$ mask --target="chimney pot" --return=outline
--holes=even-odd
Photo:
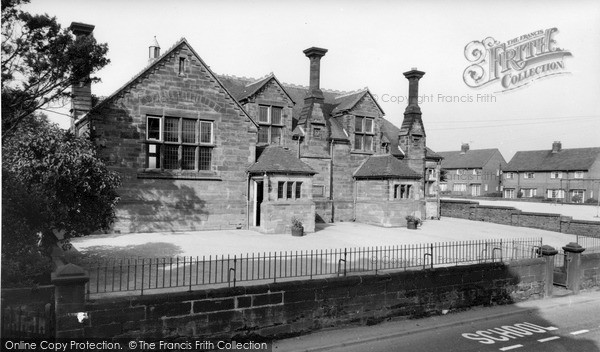
[[[554,141],[552,145],[552,153],[557,153],[562,150],[562,145],[560,141]]]
[[[320,59],[326,54],[328,50],[326,49],[316,47],[312,47],[303,51],[305,55],[309,58],[310,62],[310,71],[309,90],[305,99],[309,99],[311,98],[323,100],[324,98],[323,94],[320,88]]]
[[[467,143],[463,143],[461,146],[461,153],[459,154],[466,154],[470,148],[469,144]]]

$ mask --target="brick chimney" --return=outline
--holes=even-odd
[[[152,43],[150,44],[149,49],[149,63],[153,62],[154,61],[159,57],[160,57],[160,47],[157,41],[156,36],[154,36],[154,39]]]
[[[552,145],[552,153],[557,153],[562,150],[562,145],[560,141],[554,141]]]
[[[409,71],[404,73],[404,75],[409,81],[409,88],[408,105],[405,110],[405,113],[409,112],[422,113],[418,104],[418,94],[419,80],[424,76],[425,72],[419,71],[415,68],[413,68]]]
[[[402,74],[409,80],[409,85],[408,104],[404,113],[404,117],[399,134],[399,145],[405,154],[405,158],[408,162],[409,167],[421,174],[424,172],[424,162],[426,147],[426,134],[421,115],[421,110],[418,104],[418,90],[419,80],[424,76],[425,72],[413,68]]]
[[[92,108],[91,85],[88,75],[87,79],[77,82],[72,82],[71,91],[72,96],[71,101],[71,118],[72,128],[74,127],[74,123]],[[85,36],[91,36],[95,26],[93,25],[76,22],[72,22],[69,28],[76,37],[78,39]]]
[[[324,100],[323,94],[320,88],[320,61],[322,57],[326,54],[328,50],[326,49],[316,47],[312,47],[303,51],[306,56],[310,59],[310,77],[309,90],[306,95],[305,99],[313,99]]]
[[[466,154],[468,152],[469,148],[470,148],[468,143],[463,143],[461,146],[461,150],[460,154]]]

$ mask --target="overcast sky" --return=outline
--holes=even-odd
[[[314,45],[330,50],[321,62],[321,88],[350,91],[367,87],[376,95],[388,119],[398,126],[402,120],[408,85],[402,73],[415,67],[427,73],[421,81],[420,94],[428,98],[421,104],[428,146],[437,151],[459,150],[461,143],[468,142],[472,149],[498,148],[508,161],[517,150],[550,149],[553,140],[561,140],[564,148],[600,146],[600,8],[600,0],[568,1],[546,0],[524,1],[304,1],[202,1],[182,0],[160,1],[104,0],[100,1],[32,0],[26,9],[35,13],[46,13],[56,16],[64,27],[75,21],[96,25],[94,34],[99,42],[108,43],[111,63],[97,74],[103,81],[92,88],[93,93],[100,96],[110,95],[148,64],[148,46],[156,35],[163,52],[184,36],[215,73],[259,78],[273,71],[281,82],[308,85],[308,60],[301,51]],[[463,81],[463,72],[471,64],[465,57],[465,45],[491,37],[501,43],[530,33],[557,27],[553,45],[573,54],[564,58],[562,73],[534,81],[521,88],[505,92],[498,82],[479,88],[471,88]],[[52,118],[66,128],[69,124],[69,117],[57,115]],[[477,101],[477,94],[490,99]]]

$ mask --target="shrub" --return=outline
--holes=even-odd
[[[597,204],[598,202],[598,200],[593,198],[589,198],[583,203],[588,204]]]

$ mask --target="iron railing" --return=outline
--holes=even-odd
[[[583,247],[584,248],[586,248],[586,252],[588,253],[595,252],[600,252],[600,234],[596,235],[577,235],[577,243]]]
[[[372,272],[376,274],[381,271],[396,270],[416,270],[443,266],[492,262],[501,262],[536,257],[542,244],[541,238],[529,238],[531,239],[485,240],[406,245],[316,250],[267,252],[236,255],[227,255],[166,258],[123,258],[81,263],[89,271],[90,277],[87,290],[88,294],[136,291],[141,294],[148,290],[178,288],[189,288],[205,285],[223,285],[234,286],[239,283],[254,281],[276,282],[280,280],[299,279],[312,279],[318,277],[343,276],[354,273]]]

